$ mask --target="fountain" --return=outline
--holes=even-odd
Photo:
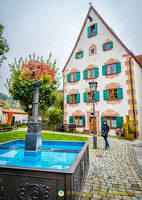
[[[28,128],[26,138],[25,140],[16,140],[0,144],[0,199],[7,200],[74,200],[78,200],[81,198],[81,194],[88,171],[89,167],[89,146],[87,142],[56,141],[42,141],[41,124],[38,117],[39,89],[41,84],[39,83],[35,83],[34,86],[33,107],[31,120],[28,124]]]

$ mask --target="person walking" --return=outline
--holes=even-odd
[[[102,137],[104,137],[105,143],[105,148],[102,150],[106,150],[110,148],[107,138],[108,138],[109,127],[107,123],[107,120],[105,120],[102,126],[102,130],[101,131]]]

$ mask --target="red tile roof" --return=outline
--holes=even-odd
[[[19,114],[27,114],[27,112],[21,110],[11,109],[3,109],[2,111],[5,113],[14,112],[12,113]]]
[[[142,66],[142,55],[137,55],[136,57],[137,59],[140,63]]]
[[[0,104],[0,107],[3,107],[3,104]]]

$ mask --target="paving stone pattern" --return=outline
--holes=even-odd
[[[134,159],[131,158],[133,151],[130,151],[130,146],[131,142],[124,140],[120,140],[116,138],[110,138],[108,139],[111,148],[107,151],[103,151],[104,145],[104,139],[101,137],[97,137],[98,149],[92,149],[92,138],[89,138],[90,148],[89,146],[90,154],[90,167],[88,177],[85,184],[83,191],[81,200],[96,200],[100,199],[104,200],[113,199],[138,200],[142,200],[142,181],[141,177],[139,173],[140,168],[135,169],[137,164],[135,161],[133,162]]]

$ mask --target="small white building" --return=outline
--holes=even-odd
[[[137,131],[137,136],[142,134],[142,66],[140,62],[141,56],[137,57],[127,48],[113,31],[106,23],[94,8],[91,4],[88,12],[81,30],[70,56],[63,70],[64,101],[64,123],[76,123],[79,130],[86,128],[92,133],[94,125],[93,122],[93,110],[92,97],[89,86],[89,81],[93,80],[98,82],[98,90],[95,97],[96,103],[96,112],[95,110],[96,122],[95,126],[98,134],[101,130],[101,126],[104,120],[107,120],[110,127],[110,133],[114,134],[116,129],[122,127],[122,122],[126,122],[127,118],[135,123]]]
[[[18,124],[23,124],[23,120],[27,119],[28,117],[28,115],[25,111],[13,109],[3,109],[3,105],[1,103],[0,106],[0,120],[1,124],[6,124],[7,122],[8,117],[8,113],[13,112],[12,126],[13,125],[15,125],[15,123]]]

